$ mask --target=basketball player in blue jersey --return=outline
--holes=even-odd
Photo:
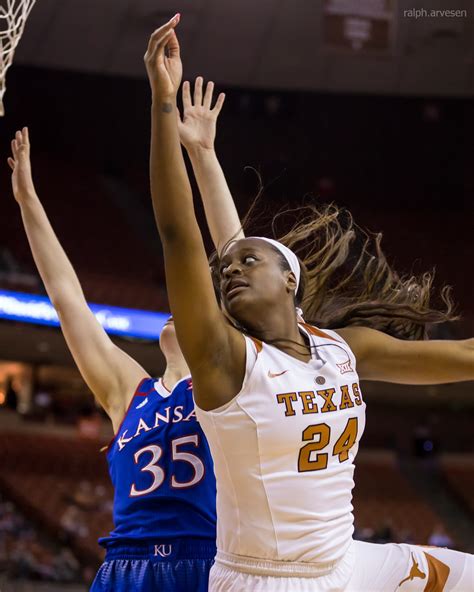
[[[359,379],[422,385],[474,380],[474,340],[426,340],[427,324],[452,320],[454,315],[448,292],[443,290],[444,309],[430,307],[431,276],[401,277],[389,266],[380,248],[380,237],[371,242],[337,206],[307,208],[311,215],[295,224],[280,242],[262,236],[230,241],[219,252],[213,271],[216,281],[213,285],[199,227],[194,213],[191,189],[179,143],[176,101],[182,70],[179,45],[175,31],[179,19],[175,18],[153,33],[145,59],[153,94],[150,174],[153,204],[164,253],[168,292],[181,348],[192,372],[196,411],[211,448],[217,480],[218,549],[209,584],[210,592],[472,592],[474,588],[474,555],[444,549],[402,544],[376,545],[353,540],[352,496],[354,463],[365,422],[365,406]],[[305,315],[323,328],[299,322],[296,307],[301,305]],[[214,294],[215,285],[219,290],[225,316]],[[290,246],[307,255],[300,260]]]
[[[150,592],[156,590],[174,592],[207,591],[209,571],[215,554],[215,481],[212,462],[207,442],[196,418],[189,371],[176,340],[173,321],[168,321],[161,334],[160,346],[166,359],[166,371],[161,379],[151,378],[144,369],[111,341],[88,307],[77,277],[50,224],[34,187],[31,171],[28,131],[25,127],[12,142],[12,156],[8,161],[13,171],[12,182],[14,195],[20,207],[24,225],[35,261],[50,298],[58,313],[67,344],[84,379],[112,421],[115,436],[106,451],[110,474],[115,490],[113,514],[115,527],[111,534],[100,541],[107,550],[106,560],[100,569],[92,586],[93,592]],[[208,83],[204,97],[201,77],[196,80],[193,105],[188,82],[183,87],[184,120],[180,122],[180,137],[190,156],[201,191],[206,196],[205,207],[215,245],[222,245],[240,230],[240,222],[213,148],[217,118],[224,100],[223,94],[219,95],[215,107],[211,110],[213,83]]]

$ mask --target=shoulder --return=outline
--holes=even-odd
[[[390,345],[392,346],[401,341],[380,331],[366,327],[347,327],[336,329],[335,332],[337,334],[348,343],[354,354],[359,360],[363,360],[368,356],[376,349],[380,351]]]

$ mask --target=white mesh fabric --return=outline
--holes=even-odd
[[[23,33],[26,21],[36,1],[37,0],[1,0],[0,3],[0,116],[4,115],[3,97],[6,89],[6,74],[13,61],[14,53]]]

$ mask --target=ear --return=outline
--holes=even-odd
[[[287,291],[296,294],[297,285],[296,278],[293,272],[292,271],[288,271],[286,280],[287,284]]]

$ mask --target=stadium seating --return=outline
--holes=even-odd
[[[83,536],[72,537],[71,544],[78,554],[87,562],[99,563],[103,554],[97,543],[98,537],[108,534],[112,527],[110,504],[113,494],[107,471],[104,452],[99,451],[99,443],[70,438],[47,437],[43,435],[4,433],[0,435],[0,454],[2,470],[0,476],[1,487],[23,508],[49,529],[55,535],[65,536],[61,520],[68,507],[75,504],[74,495],[80,483],[87,479],[93,490],[98,486],[105,490],[96,508],[82,509],[77,513],[81,524],[85,526]]]
[[[446,484],[454,495],[474,517],[474,456],[471,454],[464,454],[462,455],[446,455],[442,457],[441,462],[442,473]]]
[[[366,453],[360,455],[356,465],[355,480],[356,484],[353,501],[356,527],[360,530],[367,528],[375,532],[385,525],[391,526],[397,540],[400,540],[397,534],[419,544],[426,544],[435,526],[440,520],[431,509],[424,499],[420,497],[403,476],[397,468],[394,456],[389,453]]]
[[[163,288],[164,275],[162,265],[147,245],[128,223],[125,215],[115,204],[102,185],[98,175],[85,167],[75,167],[52,157],[40,154],[35,156],[36,184],[51,222],[78,274],[87,298],[93,302],[156,310],[168,310],[166,294]],[[3,201],[0,225],[1,236],[0,245],[7,247],[14,256],[22,271],[35,274],[35,267],[22,226],[19,208],[11,197]],[[0,287],[15,289],[22,286],[8,285],[7,279],[3,276]],[[0,181],[8,185],[7,171],[3,170],[0,176]],[[50,174],[54,169],[54,183]],[[37,291],[33,285],[32,291]]]

